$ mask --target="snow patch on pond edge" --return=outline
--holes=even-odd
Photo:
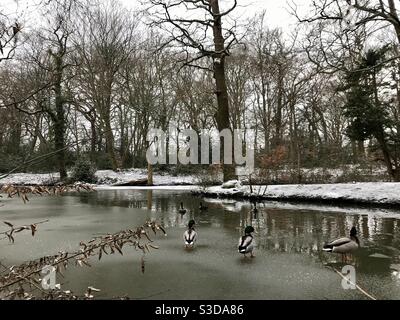
[[[314,185],[284,185],[262,186],[253,186],[253,192],[250,191],[250,186],[245,186],[237,185],[237,187],[232,189],[225,189],[222,187],[211,187],[199,192],[204,195],[222,197],[244,198],[245,199],[264,200],[311,201],[316,202],[320,201],[325,203],[329,202],[361,204],[396,206],[400,206],[400,183],[351,183],[349,184],[336,184]]]
[[[179,185],[177,186],[173,185],[151,186],[148,187],[144,186],[136,186],[138,187],[133,186],[133,187],[129,186],[123,187],[125,186],[119,187],[103,185],[99,185],[93,188],[97,191],[103,191],[124,190],[152,190],[173,191],[200,191],[200,187],[195,186],[191,185],[192,186],[186,185]]]

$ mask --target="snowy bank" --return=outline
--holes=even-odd
[[[143,169],[133,169],[129,170],[125,170],[121,172],[115,172],[111,170],[104,170],[95,172],[98,179],[98,185],[110,185],[124,183],[137,180],[145,179],[148,177],[147,170]],[[156,173],[156,171],[153,175],[153,181],[154,185],[158,186],[179,185],[192,185],[196,183],[197,179],[193,176],[172,176],[168,174]]]
[[[135,180],[147,179],[147,170],[137,169],[132,169],[130,170],[126,170],[119,172],[115,172],[111,170],[103,170],[95,172],[98,179],[98,185],[111,185],[125,183]],[[17,174],[12,174],[5,178],[0,180],[0,184],[29,185],[49,185],[59,181],[59,174],[57,173],[38,174],[24,173],[15,173]],[[173,176],[165,174],[154,173],[153,180],[154,184],[158,186],[177,185],[192,185],[196,183],[196,177],[192,176]]]
[[[250,192],[250,186],[243,186],[239,183],[233,188],[223,188],[222,186],[210,187],[204,190],[196,192],[204,196],[217,197],[235,198],[259,200],[292,201],[353,204],[360,204],[386,206],[394,207],[395,206],[400,206],[400,183],[364,183],[313,185],[285,185],[263,186],[253,186],[253,192]]]
[[[147,187],[145,186],[132,186],[120,187],[101,185],[102,186],[98,186],[94,187],[94,190],[99,191],[116,191],[137,190],[146,190],[167,191],[184,191],[188,192],[193,191],[198,191],[201,189],[200,188],[196,186],[186,185],[176,185],[152,186]]]

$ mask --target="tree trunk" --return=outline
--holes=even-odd
[[[96,155],[97,137],[97,131],[96,126],[95,119],[93,119],[90,121],[91,125],[91,161],[94,163],[96,163]]]
[[[394,27],[396,34],[398,42],[398,45],[400,45],[400,21],[398,16],[397,11],[394,0],[388,0],[389,7],[390,11],[390,14],[392,18],[392,20],[390,21]]]
[[[115,172],[118,168],[118,164],[115,153],[114,146],[114,137],[111,125],[110,115],[108,114],[104,117],[105,127],[105,133],[106,143],[107,153],[111,162],[112,168]]]
[[[153,168],[151,164],[149,162],[148,164],[148,186],[153,186]]]
[[[153,186],[153,166],[148,162],[147,168],[148,170],[148,186]],[[150,142],[147,142],[147,148],[150,148]]]
[[[262,102],[263,118],[262,120],[264,132],[265,148],[265,152],[268,153],[270,152],[270,125],[269,127],[270,121],[270,107],[267,100],[267,88],[266,88],[268,85],[266,80],[265,79],[264,74],[262,74],[261,77],[261,88]],[[269,92],[269,87],[268,90]]]
[[[18,112],[13,112],[13,118],[14,120],[11,125],[12,125],[12,129],[10,133],[10,136],[8,144],[8,153],[12,154],[16,154],[15,155],[20,153],[21,140],[22,136],[22,124],[20,121],[20,117],[18,116]],[[16,107],[15,110],[17,110]]]
[[[375,138],[376,138],[380,146],[388,172],[388,173],[394,181],[399,182],[399,175],[397,171],[393,166],[391,154],[386,141],[385,136],[384,128],[382,126],[375,134]],[[380,104],[378,96],[378,89],[376,76],[376,72],[374,69],[372,76],[373,85],[374,91],[374,98],[376,106]]]
[[[210,4],[214,17],[213,33],[214,37],[214,44],[216,53],[214,57],[214,76],[216,83],[216,91],[218,107],[216,118],[217,125],[220,132],[226,129],[230,129],[229,112],[229,103],[225,69],[225,49],[224,38],[222,32],[222,26],[219,5],[219,0],[210,0]],[[222,160],[223,176],[224,182],[236,178],[235,168],[235,164],[226,164]],[[223,154],[225,142],[221,143],[221,154]],[[233,153],[233,150],[229,151]]]
[[[34,154],[36,145],[39,138],[40,122],[40,114],[35,116],[35,127],[33,139],[31,143],[30,144],[30,153],[33,154]],[[0,144],[1,146],[1,141]]]
[[[282,133],[281,129],[282,125],[282,120],[283,98],[284,91],[283,84],[283,69],[281,65],[278,65],[278,96],[277,107],[275,117],[275,130],[274,147],[277,147],[281,145],[282,139]]]
[[[359,154],[358,155],[359,151],[357,141],[353,139],[351,139],[352,156],[352,160],[353,164],[358,164]]]
[[[360,161],[364,161],[366,156],[365,150],[364,141],[358,141],[357,145],[358,151],[358,158],[359,156],[358,160]]]
[[[63,61],[61,56],[55,56],[56,67],[55,84],[54,83],[55,99],[56,117],[54,124],[55,144],[55,148],[57,152],[57,159],[60,177],[60,180],[63,181],[67,179],[67,173],[65,163],[65,120],[64,103],[62,95],[62,88],[63,66]]]
[[[384,161],[386,165],[388,173],[392,179],[396,182],[400,182],[400,177],[398,172],[393,167],[392,161],[388,147],[384,137],[384,133],[382,128],[382,130],[380,133],[376,134],[376,138],[380,146],[382,153],[383,153]]]

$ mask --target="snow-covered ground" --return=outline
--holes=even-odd
[[[230,188],[223,188],[222,186],[210,187],[205,190],[195,185],[198,179],[194,176],[173,176],[166,174],[154,173],[154,180],[155,188],[160,190],[171,189],[190,191],[203,191],[205,195],[232,197],[236,196],[245,198],[255,196],[269,200],[319,200],[337,202],[349,202],[371,204],[400,205],[400,183],[386,183],[382,182],[362,183],[336,184],[291,185],[280,185],[258,186],[253,186],[253,194],[250,194],[250,186],[243,186],[235,181],[230,183]],[[120,172],[107,171],[99,171],[95,174],[98,178],[98,190],[122,189],[147,189],[143,187],[112,187],[113,185],[147,178],[147,170],[135,169]],[[39,174],[19,173],[0,180],[0,184],[34,185],[45,184],[58,179],[58,174]]]
[[[152,186],[148,187],[144,186],[138,186],[130,187],[132,186],[122,187],[117,187],[104,185],[101,185],[96,187],[95,186],[94,190],[99,191],[104,191],[125,190],[152,190],[179,191],[199,191],[201,188],[193,185],[174,185]]]
[[[125,183],[134,180],[138,180],[147,178],[147,171],[140,169],[133,169],[129,170],[125,170],[121,172],[115,172],[111,170],[96,171],[96,175],[99,185],[111,185]],[[6,178],[0,180],[0,184],[30,185],[35,185],[48,184],[52,182],[57,182],[59,179],[59,174],[57,173],[42,174],[20,173],[12,174]],[[154,185],[191,185],[196,183],[196,178],[193,176],[177,176],[165,175],[154,173],[153,179]]]
[[[387,182],[391,180],[387,172],[387,168],[379,166],[375,166],[363,167],[359,165],[346,165],[339,168],[327,168],[315,167],[311,169],[303,168],[299,170],[287,167],[275,170],[256,170],[252,178],[254,182],[260,183],[269,182],[275,182],[281,184],[290,184],[295,181],[298,181],[298,177],[301,176],[302,182],[308,184],[343,183],[355,181],[360,182]]]
[[[135,180],[146,179],[147,177],[147,170],[141,169],[134,169],[121,172],[115,172],[111,170],[96,171],[96,175],[98,178],[98,185],[110,185],[115,184],[124,183]],[[153,181],[154,185],[160,186],[173,185],[192,185],[196,183],[196,178],[193,176],[173,176],[166,174],[154,173],[153,177]]]
[[[314,185],[285,185],[263,186],[257,186],[253,187],[253,193],[250,192],[250,187],[236,184],[235,188],[226,189],[221,186],[207,188],[205,193],[209,195],[224,196],[235,196],[235,195],[247,197],[256,196],[270,200],[276,199],[277,200],[328,200],[340,202],[353,201],[353,202],[369,204],[381,204],[400,205],[400,183],[351,183],[349,184],[336,184]]]
[[[17,174],[12,174],[7,177],[0,180],[0,184],[4,184],[25,185],[39,185],[48,184],[52,182],[57,182],[59,179],[59,174],[53,173],[42,174],[22,173],[15,173]]]

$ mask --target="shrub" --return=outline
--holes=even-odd
[[[219,167],[217,166],[210,166],[205,170],[198,171],[195,175],[195,178],[196,184],[204,190],[211,186],[221,185],[223,181],[222,174]]]
[[[77,182],[96,183],[97,179],[95,175],[96,171],[96,169],[89,159],[85,158],[79,158],[72,169],[71,179],[75,182]]]
[[[94,156],[98,170],[111,170],[112,168],[112,164],[111,162],[108,154],[104,152],[97,152]]]

